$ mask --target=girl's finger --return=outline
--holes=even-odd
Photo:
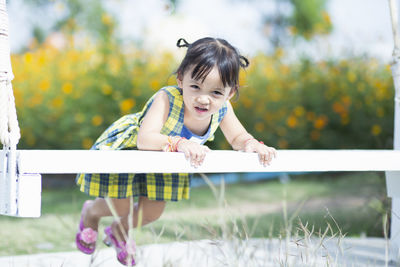
[[[186,150],[182,151],[184,152],[185,158],[187,160],[191,159],[190,158],[190,152]]]

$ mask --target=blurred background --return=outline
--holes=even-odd
[[[240,96],[233,104],[237,115],[248,131],[268,145],[281,149],[391,149],[393,145],[393,115],[394,91],[390,63],[393,46],[388,1],[375,0],[176,0],[8,0],[14,81],[13,85],[22,137],[18,147],[22,149],[89,149],[98,136],[113,122],[123,115],[140,111],[147,99],[163,86],[176,84],[174,73],[186,50],[176,48],[176,41],[182,37],[191,42],[206,36],[226,38],[250,60],[250,67],[240,74]],[[294,229],[298,219],[317,229],[336,228],[330,231],[351,236],[386,236],[391,202],[386,196],[385,178],[383,172],[335,173],[302,174],[291,180],[292,174],[277,174],[282,179],[268,180],[268,174],[223,176],[238,183],[226,186],[225,197],[236,215],[246,219],[250,237],[283,237]],[[22,254],[49,251],[75,250],[74,238],[82,204],[88,197],[76,189],[73,177],[43,176],[42,215],[40,219],[26,219],[0,218],[1,234],[0,255]],[[206,232],[214,226],[220,211],[209,188],[200,185],[192,189],[190,200],[170,205],[160,221],[145,229],[138,244],[207,238],[215,232]],[[220,132],[209,146],[214,149],[231,149]]]
[[[391,148],[393,129],[393,98],[394,92],[389,66],[392,49],[392,41],[388,2],[378,0],[221,0],[217,1],[171,0],[128,1],[120,0],[101,1],[93,0],[9,0],[10,32],[13,70],[16,77],[13,83],[22,135],[19,148],[88,149],[106,127],[122,115],[140,111],[145,101],[162,86],[175,83],[174,73],[186,50],[176,48],[176,39],[183,37],[192,42],[201,37],[210,36],[226,38],[250,59],[250,67],[240,75],[240,97],[233,103],[238,116],[249,131],[268,144],[281,149],[314,148]],[[220,135],[210,147],[221,149],[230,148]]]

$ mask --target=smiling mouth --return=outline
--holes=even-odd
[[[208,111],[208,109],[207,108],[195,107],[196,111],[200,113],[203,113]]]

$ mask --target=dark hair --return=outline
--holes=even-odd
[[[248,59],[240,55],[237,49],[225,40],[224,39],[207,37],[198,40],[191,44],[188,43],[185,39],[181,38],[177,41],[177,47],[187,47],[188,49],[186,54],[176,72],[178,78],[181,78],[188,69],[193,66],[194,68],[192,72],[191,77],[196,80],[204,80],[214,67],[215,65],[217,67],[224,87],[230,86],[235,92],[238,92],[239,84],[239,75],[240,67],[244,68],[248,67],[249,63]]]

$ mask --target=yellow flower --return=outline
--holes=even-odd
[[[43,67],[46,63],[46,57],[44,55],[40,55],[39,58],[39,66]]]
[[[355,82],[357,77],[355,73],[351,71],[350,70],[347,74],[347,79],[350,80],[348,81],[352,83]]]
[[[324,12],[323,10],[322,15],[324,22],[330,25],[331,23],[331,19],[329,13],[325,11]]]
[[[27,64],[31,63],[33,58],[32,53],[28,52],[26,54],[25,52],[24,59],[25,63]]]
[[[43,96],[41,94],[37,93],[33,95],[33,96],[28,103],[29,108],[30,107],[34,107],[39,105],[42,104],[43,98]]]
[[[264,68],[264,73],[267,78],[267,79],[272,80],[275,76],[275,72],[273,67],[269,64]]]
[[[111,73],[116,75],[117,74],[118,74],[121,68],[121,63],[119,59],[120,58],[114,57],[109,60],[109,66]]]
[[[382,131],[382,129],[380,125],[374,124],[376,125],[373,125],[371,129],[371,133],[375,136],[378,136]]]
[[[291,128],[295,128],[298,124],[297,118],[294,116],[292,115],[288,117],[287,121],[287,125]]]
[[[346,105],[344,106],[348,106],[346,107],[350,106],[351,102],[351,100],[350,96],[344,96],[341,98],[342,102]]]
[[[239,73],[239,86],[243,86],[246,82],[246,75],[245,71],[241,69]]]
[[[84,149],[90,149],[92,145],[93,142],[91,138],[84,138],[82,141],[82,145]]]
[[[100,126],[102,124],[103,120],[103,118],[99,115],[95,115],[92,119],[92,125],[96,126]]]
[[[103,94],[106,95],[110,95],[112,92],[112,88],[109,84],[105,84],[103,85],[102,85],[101,89]]]
[[[346,110],[341,103],[337,102],[335,102],[332,104],[332,108],[335,113],[341,114],[345,112],[346,112]]]
[[[320,116],[315,120],[314,125],[315,128],[320,130],[321,129],[325,127],[327,123],[328,119],[326,116],[322,115],[323,116]]]
[[[60,108],[63,104],[63,99],[58,97],[54,99],[51,101],[51,103],[52,107],[56,108]]]
[[[304,115],[305,111],[304,107],[301,106],[297,106],[294,110],[294,114],[298,117],[300,117]]]
[[[150,85],[151,89],[155,91],[159,89],[160,87],[160,83],[157,79],[153,79],[150,81]]]
[[[103,24],[106,25],[111,25],[113,21],[112,22],[112,17],[108,14],[107,13],[103,13],[101,19]]]
[[[72,91],[73,87],[71,83],[67,82],[68,83],[63,84],[62,89],[62,91],[66,94],[70,94]]]
[[[46,79],[42,80],[39,84],[39,88],[43,91],[45,92],[46,91],[50,88],[50,81]]]
[[[131,99],[126,99],[121,102],[120,105],[120,109],[122,113],[126,113],[130,111],[135,105],[136,104],[134,99],[130,98]]]

